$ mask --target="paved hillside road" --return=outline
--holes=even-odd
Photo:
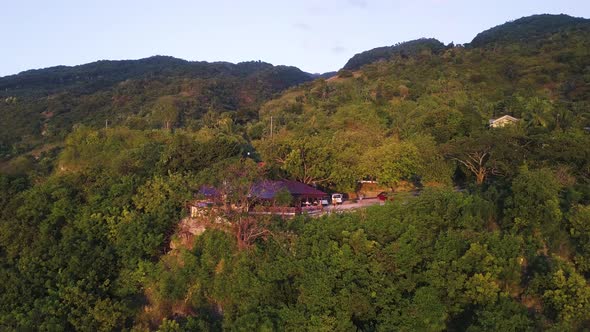
[[[367,199],[359,200],[356,202],[350,201],[346,201],[341,205],[337,205],[336,207],[330,206],[330,209],[341,210],[346,210],[353,209],[370,206],[380,204],[382,205],[386,202],[382,201],[381,201],[377,198],[371,198]]]
[[[312,216],[319,216],[332,213],[338,213],[350,211],[375,205],[383,205],[386,203],[376,198],[369,198],[367,199],[359,200],[355,202],[353,201],[346,201],[341,205],[334,206],[332,205],[325,207],[323,211]],[[407,202],[409,200],[414,198],[421,193],[418,191],[411,192],[401,192],[393,194],[393,199],[397,201]]]
[[[330,205],[325,208],[323,213],[317,215],[322,215],[326,214],[344,212],[349,211],[374,205],[385,204],[377,198],[371,198],[367,199],[360,200],[356,202],[350,201],[345,201],[343,204],[335,206]]]

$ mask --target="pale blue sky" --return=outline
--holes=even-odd
[[[590,0],[499,0],[495,1],[459,0],[406,0],[402,1],[356,0],[294,0],[206,1],[192,0],[105,0],[95,1],[73,0],[0,0],[0,29],[3,33],[0,51],[0,76],[14,74],[24,70],[60,65],[76,65],[103,59],[135,59],[156,55],[168,55],[189,60],[222,61],[236,62],[254,60],[296,66],[308,72],[325,72],[339,69],[356,53],[373,48],[422,37],[434,37],[444,42],[467,43],[479,32],[496,25],[524,16],[543,13],[562,14],[590,18]]]

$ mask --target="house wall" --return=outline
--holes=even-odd
[[[492,127],[502,127],[512,122],[509,120],[497,120],[499,121],[495,121],[492,125]]]
[[[499,127],[503,127],[510,124],[516,123],[517,121],[510,119],[498,119],[491,124],[491,127],[495,127],[495,128]]]

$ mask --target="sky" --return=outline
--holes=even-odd
[[[452,42],[459,44],[470,42],[477,33],[510,20],[534,14],[548,13],[590,18],[590,0],[584,0],[389,0],[218,0],[212,1],[184,0],[0,0],[0,29],[3,33],[0,51],[0,76],[15,74],[22,71],[59,65],[76,65],[101,60],[137,59],[157,55],[168,55],[188,60],[237,62],[255,60],[260,60],[277,65],[291,65],[313,74],[339,70],[354,54],[377,47],[390,45],[423,37],[436,38],[446,44]]]

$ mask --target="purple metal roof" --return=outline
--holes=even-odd
[[[213,186],[209,186],[203,185],[205,186],[201,186],[198,193],[203,195],[207,197],[212,197],[217,196],[219,195],[219,191],[214,187]]]
[[[300,196],[314,198],[320,198],[328,195],[327,194],[306,184],[300,182],[288,180],[281,180],[275,181],[269,180],[265,180],[253,186],[252,191],[252,196],[264,199],[273,199],[280,190],[285,189],[293,196]]]

